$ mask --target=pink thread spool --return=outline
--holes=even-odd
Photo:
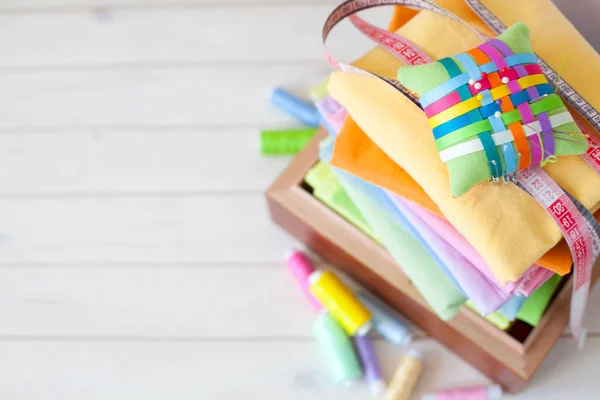
[[[422,400],[500,400],[503,395],[503,389],[498,385],[491,386],[482,386],[457,389],[425,394],[423,395]]]
[[[298,251],[291,251],[286,258],[286,263],[289,269],[295,278],[310,304],[317,311],[322,311],[323,306],[317,298],[310,292],[310,285],[307,278],[314,272],[314,268],[304,254]]]

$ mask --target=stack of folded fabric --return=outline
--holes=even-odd
[[[572,256],[556,225],[543,208],[515,185],[489,182],[476,185],[478,177],[456,178],[456,171],[465,166],[442,162],[439,151],[444,145],[433,139],[428,117],[398,92],[376,77],[337,72],[332,74],[326,86],[320,85],[311,93],[331,136],[321,144],[321,161],[307,177],[307,183],[314,188],[316,196],[378,241],[388,250],[434,311],[443,319],[450,319],[465,303],[505,330],[515,318],[536,325],[564,275],[571,271]],[[465,25],[434,13],[397,7],[390,29],[418,44],[435,60],[463,52],[480,44],[481,40]],[[581,87],[583,81],[600,87],[600,77],[590,75],[589,70],[599,71],[600,58],[552,6],[544,11],[545,19],[526,21],[536,37],[552,34],[553,28],[562,31],[560,54],[567,57],[585,54],[588,65],[570,65],[564,73],[568,81]],[[577,156],[561,157],[559,161],[543,165],[548,174],[600,219],[600,177]],[[385,50],[377,47],[355,62],[354,66],[373,73],[398,79],[412,90],[425,92],[435,85],[435,67],[417,77],[418,66],[401,69],[402,63]],[[437,3],[490,36],[494,36],[463,1],[441,0]],[[526,25],[517,24],[499,39],[514,49],[528,45],[529,31]],[[550,46],[547,39],[533,44],[546,60],[557,58],[557,42]],[[560,143],[557,139],[556,154],[578,154],[577,143]],[[532,15],[542,12],[535,9],[548,1],[536,0],[530,6]],[[600,92],[595,91],[587,100],[600,106]],[[511,9],[502,8],[503,20],[514,20]],[[557,106],[557,110],[547,112],[551,117],[565,109]]]

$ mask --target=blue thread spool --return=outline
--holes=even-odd
[[[274,107],[280,109],[304,124],[311,127],[318,127],[321,121],[321,117],[317,109],[311,104],[279,88],[275,88],[271,93],[270,100],[270,104]]]
[[[356,295],[358,298],[371,313],[371,321],[374,329],[388,341],[396,345],[405,346],[412,342],[412,335],[408,327],[397,315],[397,313],[369,292],[360,290]]]

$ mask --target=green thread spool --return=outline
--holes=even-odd
[[[292,155],[301,151],[306,145],[317,131],[317,128],[304,128],[302,129],[280,130],[267,130],[261,131],[260,142],[261,140],[261,153],[264,155]]]
[[[329,313],[322,313],[317,319],[313,325],[313,333],[323,352],[329,366],[331,375],[336,384],[351,385],[362,376],[362,370],[357,357],[352,343],[345,331]]]

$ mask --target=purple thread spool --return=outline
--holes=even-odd
[[[368,335],[356,335],[354,338],[358,354],[363,368],[364,374],[371,392],[375,396],[379,396],[385,391],[386,387],[381,375],[381,371],[375,355],[371,340]]]

